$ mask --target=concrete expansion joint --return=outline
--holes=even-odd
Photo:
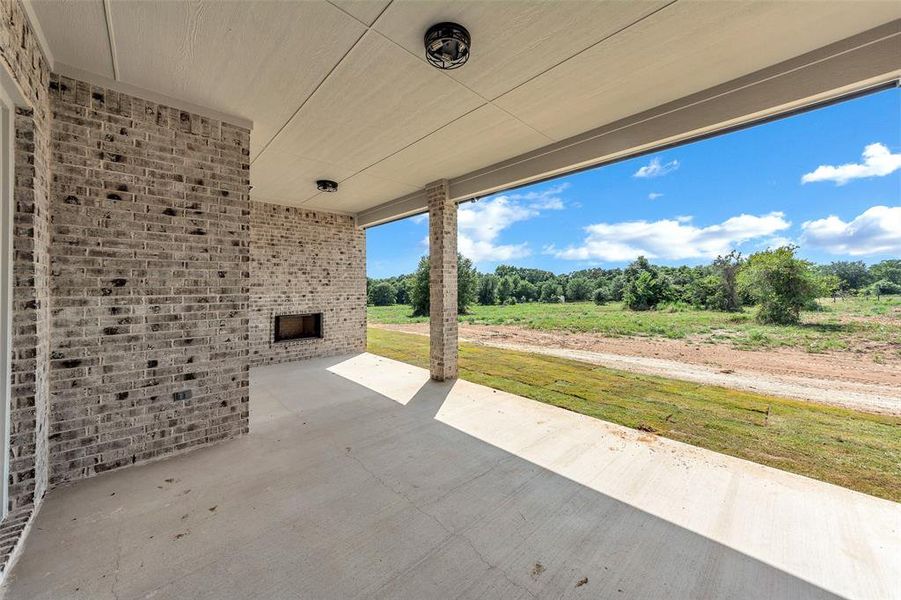
[[[467,544],[479,559],[487,566],[489,570],[495,570],[501,574],[507,582],[518,589],[520,589],[526,593],[532,598],[538,598],[537,594],[521,584],[517,582],[503,569],[489,561],[476,547],[472,540],[461,533],[457,534],[451,534],[467,543]]]
[[[486,565],[489,570],[494,570],[500,573],[509,584],[525,592],[532,598],[537,598],[537,595],[526,587],[514,580],[504,569],[493,563],[480,552],[472,540],[461,532],[455,531],[443,523],[437,516],[426,510],[401,491],[390,485],[372,470],[358,457],[353,454],[351,448],[345,448],[345,455],[350,458],[357,464],[381,486],[401,498],[415,510],[434,522],[448,535],[448,539],[456,538],[464,541],[482,563]],[[454,486],[439,497],[435,501],[445,498],[458,489],[489,474],[497,467],[506,462],[513,460],[511,455],[495,462],[484,471]],[[398,574],[390,579],[386,584],[402,575]]]

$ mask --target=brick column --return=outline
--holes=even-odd
[[[439,381],[455,378],[457,374],[458,336],[457,313],[457,205],[450,201],[447,180],[440,180],[426,186],[429,210],[430,299],[430,369],[432,379]]]

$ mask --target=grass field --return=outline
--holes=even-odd
[[[740,391],[606,369],[575,361],[463,343],[460,347],[460,376],[467,380],[597,418],[821,480],[896,501],[901,501],[901,418],[871,414]],[[368,334],[368,351],[428,369],[428,337],[370,328]]]
[[[886,345],[883,350],[901,356],[901,296],[875,298],[847,298],[836,302],[826,299],[820,301],[821,310],[804,312],[799,326],[771,326],[756,324],[752,310],[734,313],[699,310],[682,306],[671,306],[652,311],[638,312],[624,309],[619,302],[600,306],[590,303],[547,304],[529,303],[505,306],[471,306],[469,314],[460,316],[460,321],[473,324],[516,325],[532,329],[589,332],[610,336],[656,336],[674,339],[690,338],[704,343],[727,343],[742,349],[759,349],[779,347],[802,348],[810,352],[853,349],[874,342]],[[373,323],[411,323],[428,321],[426,317],[412,317],[411,307],[404,305],[382,307],[368,307],[368,320]]]

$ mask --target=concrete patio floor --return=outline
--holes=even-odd
[[[901,505],[621,427],[466,382],[432,383],[425,370],[368,354],[258,368],[251,375],[251,433],[244,438],[142,466],[100,476],[48,493],[22,554],[2,589],[6,599],[71,598],[416,598],[885,598],[901,595]]]

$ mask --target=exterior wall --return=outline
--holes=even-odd
[[[352,217],[263,203],[254,202],[251,211],[251,295],[250,344],[252,365],[272,364],[313,357],[364,351],[366,342],[366,312],[365,235],[362,229],[357,228]],[[273,343],[273,318],[276,314],[323,312],[323,338]]]
[[[12,77],[28,104],[16,110],[12,383],[10,406],[9,513],[0,524],[0,577],[16,551],[46,490],[54,485],[240,435],[248,430],[248,366],[365,349],[365,235],[351,217],[259,204],[251,208],[249,200],[249,131],[237,127],[52,74],[17,0],[0,0],[0,64]],[[325,339],[271,344],[273,314],[323,311]],[[175,399],[176,392],[191,392],[191,398]]]
[[[52,286],[50,481],[53,485],[240,435],[248,429],[249,182],[249,130],[54,75],[51,80],[53,179],[51,194],[52,222]],[[190,399],[175,396],[189,391]]]
[[[457,205],[449,199],[448,181],[442,180],[426,186],[429,208],[430,298],[430,371],[432,379],[442,381],[457,377],[458,340],[457,269]]]
[[[10,74],[31,106],[18,108],[15,120],[15,202],[13,243],[14,263],[12,354],[12,380],[10,404],[9,505],[10,512],[0,525],[0,567],[3,571],[47,486],[47,458],[49,318],[49,202],[50,112],[47,92],[49,69],[19,3],[12,0],[0,0],[0,66]]]

